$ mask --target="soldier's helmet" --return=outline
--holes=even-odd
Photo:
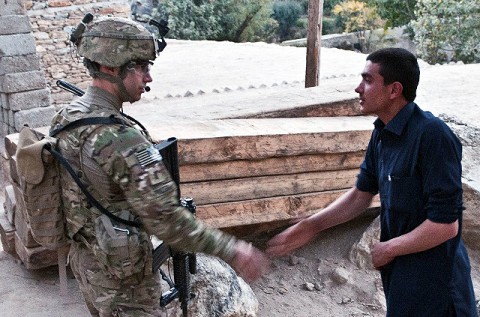
[[[87,25],[77,44],[77,51],[79,55],[101,65],[112,67],[120,67],[131,61],[141,60],[146,61],[151,61],[155,60],[158,51],[158,46],[157,39],[143,26],[133,21],[124,18],[116,17],[105,17],[88,24]]]

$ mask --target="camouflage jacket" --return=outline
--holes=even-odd
[[[59,133],[59,147],[63,155],[67,158],[89,190],[100,203],[111,212],[118,215],[122,210],[128,210],[133,214],[134,218],[142,223],[142,231],[154,236],[176,249],[211,254],[226,260],[233,258],[235,238],[213,228],[209,228],[194,218],[188,210],[180,205],[176,187],[159,156],[152,149],[153,142],[150,137],[139,129],[131,121],[131,125],[90,125]],[[80,235],[84,240],[91,242],[95,240],[95,219],[101,214],[96,208],[91,206],[85,196],[65,170],[61,170],[64,208],[67,220],[67,231],[70,238]],[[113,115],[122,119],[121,111],[122,103],[114,96],[96,87],[89,87],[86,93],[58,112],[52,120],[52,129],[81,118]],[[139,155],[146,152],[151,153],[151,157],[147,163],[139,161]]]

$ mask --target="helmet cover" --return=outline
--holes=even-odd
[[[86,28],[79,41],[77,49],[79,55],[101,65],[109,67],[120,67],[131,61],[140,60],[151,61],[156,59],[156,39],[145,27],[131,20],[117,17],[106,17],[86,25]]]

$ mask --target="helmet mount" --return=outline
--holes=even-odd
[[[159,34],[161,39],[161,43],[158,39],[157,42],[158,46],[157,51],[159,54],[165,48],[167,44],[166,43],[164,39],[164,38],[169,31],[168,22],[164,20],[163,19],[158,22],[152,19],[150,19],[149,24],[154,26],[158,28]]]

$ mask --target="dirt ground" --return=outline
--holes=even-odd
[[[326,231],[313,242],[290,256],[274,259],[271,272],[251,285],[259,300],[259,317],[291,316],[296,317],[325,316],[385,316],[384,300],[379,275],[375,270],[359,269],[347,258],[351,248],[376,216],[369,214],[351,222]],[[162,101],[177,100],[179,113],[185,95],[207,95],[220,92],[219,96],[233,90],[241,98],[242,91],[248,89],[281,89],[282,85],[303,86],[305,62],[305,49],[258,43],[235,44],[224,42],[207,42],[171,41],[152,71],[154,81],[151,85],[152,91],[145,96],[143,103],[158,103],[160,109]],[[480,65],[458,65],[431,66],[421,63],[422,73],[417,101],[420,106],[444,118],[460,136],[464,145],[464,178],[473,188],[480,189],[479,139],[480,133],[480,92]],[[89,316],[74,279],[69,278],[67,294],[60,294],[56,268],[34,271],[26,271],[21,264],[4,252],[0,250],[0,310],[2,316],[36,316],[40,317],[71,316]],[[363,68],[366,55],[333,49],[322,49],[321,82],[336,78],[357,78]],[[477,295],[480,299],[480,253],[476,246],[469,246],[472,264],[474,285]],[[263,246],[271,234],[252,238],[257,245]]]

